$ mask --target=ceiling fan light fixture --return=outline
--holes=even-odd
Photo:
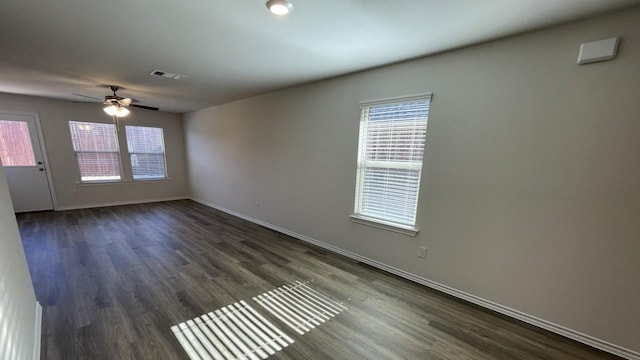
[[[127,116],[130,112],[129,110],[124,107],[118,105],[112,104],[103,108],[104,112],[111,116],[122,117],[123,117]]]
[[[266,7],[268,8],[270,12],[276,15],[281,16],[288,14],[293,8],[293,6],[291,2],[287,0],[268,0],[266,3]]]
[[[129,115],[130,111],[127,108],[123,107],[118,107],[118,112],[116,114],[117,117],[125,117],[125,116]]]

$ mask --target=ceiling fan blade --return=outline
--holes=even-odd
[[[90,96],[74,93],[72,93],[73,95],[86,98],[91,99],[98,101],[104,101],[101,99]]]
[[[131,104],[130,107],[134,107],[148,110],[157,111],[160,109],[156,107],[147,106],[143,105]]]

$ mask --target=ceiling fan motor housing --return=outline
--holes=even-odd
[[[109,95],[105,96],[105,103],[118,102],[121,100],[125,99],[124,98],[116,95]]]
[[[113,91],[113,95],[109,95],[105,96],[104,104],[109,105],[124,106],[128,106],[131,104],[132,100],[128,98],[124,98],[117,95],[116,93],[119,89],[119,86],[115,85],[110,85],[109,88]]]

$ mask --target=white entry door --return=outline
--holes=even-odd
[[[13,114],[0,112],[0,161],[4,167],[9,188],[15,212],[25,212],[47,210],[53,210],[53,203],[47,175],[47,168],[45,163],[36,125],[36,115]]]

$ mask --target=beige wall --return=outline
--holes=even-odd
[[[33,359],[34,346],[40,341],[35,336],[36,312],[36,300],[19,233],[3,169],[0,165],[0,359],[7,360]]]
[[[125,124],[155,126],[164,128],[167,166],[170,181],[146,182],[135,182],[127,181],[122,183],[93,185],[79,184],[79,172],[70,137],[68,120],[112,123],[111,119],[101,109],[101,104],[88,104],[26,96],[0,93],[0,110],[38,113],[49,160],[49,170],[53,180],[57,202],[57,209],[116,203],[183,197],[188,195],[188,185],[186,177],[183,128],[181,115],[140,109],[132,109],[131,114],[121,120],[120,143],[121,150],[125,149],[126,142],[123,128]],[[131,180],[128,158],[125,154],[123,164],[124,179]]]
[[[404,63],[293,88],[187,114],[185,128],[192,197],[295,232],[613,344],[640,352],[640,167],[640,8],[621,12]],[[434,92],[417,220],[420,233],[414,238],[351,222],[355,184],[360,101],[424,92]],[[615,61],[582,66],[575,64],[580,43],[615,36],[623,36],[619,56]],[[417,257],[419,245],[429,248],[426,261]]]

